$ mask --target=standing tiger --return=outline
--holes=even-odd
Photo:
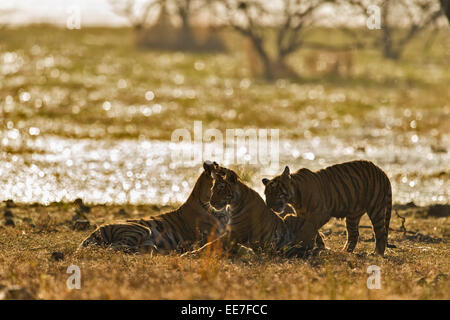
[[[392,204],[392,196],[390,180],[382,170],[371,162],[367,161],[353,161],[339,164],[314,172],[304,168],[291,175],[287,166],[282,174],[270,180],[266,179],[261,180],[265,186],[266,204],[275,211],[282,211],[287,204],[292,205],[298,214],[304,215],[306,219],[305,226],[300,234],[298,239],[307,247],[312,247],[315,232],[333,217],[340,218],[346,218],[347,241],[343,249],[349,252],[353,251],[358,241],[359,236],[358,227],[362,214],[367,213],[372,223],[376,241],[375,252],[383,257],[387,243]]]
[[[211,192],[210,204],[217,210],[226,210],[229,220],[229,227],[228,232],[217,239],[192,252],[184,255],[197,254],[202,252],[213,246],[222,246],[224,250],[233,252],[239,244],[241,249],[244,245],[253,248],[268,248],[273,250],[277,253],[285,254],[289,256],[296,254],[296,250],[290,250],[296,245],[295,241],[299,232],[303,226],[306,219],[292,215],[282,218],[268,207],[258,193],[242,182],[234,171],[228,170],[224,176],[217,174],[213,171],[213,186]],[[318,246],[323,245],[322,239],[317,240]]]
[[[145,219],[135,219],[124,222],[104,225],[98,228],[82,242],[81,246],[85,247],[92,244],[130,251],[148,251],[166,254],[172,251],[183,252],[192,249],[192,245],[200,241],[206,242],[207,237],[215,238],[224,232],[226,225],[224,213],[213,211],[209,204],[209,200],[212,183],[211,171],[213,170],[219,174],[225,174],[225,169],[212,162],[207,161],[203,164],[204,170],[198,179],[187,201],[176,210]]]

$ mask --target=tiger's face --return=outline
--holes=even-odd
[[[238,196],[238,194],[234,184],[237,182],[237,174],[228,169],[224,177],[218,174],[214,174],[213,177],[214,178],[212,187],[211,192],[210,202],[211,206],[217,210],[222,210],[228,205],[232,204]]]
[[[278,213],[282,213],[285,209],[288,203],[290,203],[292,197],[291,186],[291,179],[289,169],[286,165],[284,172],[280,175],[270,180],[265,178],[261,180],[265,186],[265,191],[266,203],[269,208]]]
[[[209,213],[217,219],[223,226],[227,225],[229,221],[229,217],[224,207],[220,209],[216,209],[210,204],[211,194],[211,190],[213,186],[213,179],[214,181],[213,175],[217,175],[222,177],[226,177],[225,176],[229,169],[226,168],[219,165],[215,162],[205,161],[203,165],[204,169],[204,174],[207,178],[201,193],[201,201],[205,207],[209,207]]]
[[[211,189],[213,184],[213,173],[216,175],[225,176],[227,169],[218,165],[216,162],[206,161],[203,164],[204,171],[202,175],[203,179],[203,181],[201,191],[199,196],[202,203],[208,203],[210,200],[211,193]]]

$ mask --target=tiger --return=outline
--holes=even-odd
[[[265,187],[266,204],[276,212],[282,212],[286,205],[292,205],[297,212],[306,218],[305,228],[299,235],[298,239],[307,248],[313,246],[314,232],[318,230],[333,217],[346,219],[347,240],[343,248],[344,251],[351,252],[355,249],[359,236],[358,225],[363,214],[367,213],[372,223],[376,242],[373,254],[377,254],[383,256],[386,248],[392,207],[392,194],[390,180],[382,170],[370,161],[358,160],[334,165],[314,172],[304,167],[291,175],[287,165],[282,174],[271,179],[261,179]]]
[[[98,228],[81,243],[81,247],[85,247],[91,244],[116,248],[123,248],[127,251],[148,251],[165,254],[175,251],[180,253],[192,249],[197,242],[203,243],[222,234],[226,230],[227,217],[225,213],[212,209],[209,204],[209,200],[212,184],[211,170],[213,170],[218,174],[225,174],[225,169],[221,167],[215,162],[205,161],[203,165],[204,170],[198,179],[188,199],[176,210],[144,219],[129,219],[124,222],[115,223],[101,226]]]
[[[246,247],[253,250],[266,249],[270,249],[270,253],[281,254],[289,253],[288,257],[298,253],[287,249],[294,247],[297,234],[303,227],[305,219],[291,214],[283,218],[269,208],[265,203],[261,196],[254,190],[241,181],[237,174],[233,171],[229,169],[224,176],[217,174],[213,171],[213,184],[211,192],[210,202],[211,206],[217,210],[226,210],[229,218],[229,231],[218,238],[206,244],[202,247],[194,251],[186,253],[182,256],[196,255],[200,254],[213,246],[222,246],[223,251],[228,252],[233,252],[237,245]]]

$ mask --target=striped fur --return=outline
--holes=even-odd
[[[211,242],[192,253],[198,253],[204,250],[211,246],[217,246],[219,241],[225,251],[232,251],[236,244],[248,246],[253,249],[270,249],[279,254],[287,252],[293,253],[295,251],[287,251],[287,249],[295,246],[297,235],[304,224],[305,219],[292,215],[288,215],[284,218],[282,218],[268,207],[258,193],[243,183],[233,171],[229,170],[224,178],[220,175],[215,176],[211,193],[210,205],[219,210],[226,208],[229,219],[229,230],[226,234],[212,242]]]
[[[380,255],[384,255],[387,242],[392,205],[392,198],[391,185],[387,176],[379,167],[368,161],[353,161],[331,166],[316,172],[303,168],[291,175],[287,166],[282,174],[270,180],[263,178],[267,205],[276,211],[282,211],[287,204],[292,205],[298,213],[306,217],[305,229],[299,234],[299,240],[308,247],[312,246],[314,236],[311,232],[318,230],[333,217],[346,219],[347,241],[343,249],[351,253],[357,244],[359,235],[358,227],[362,214],[367,213],[372,223],[376,241],[375,252]]]
[[[129,222],[122,222],[124,223],[107,224],[98,228],[87,238],[82,242],[81,246],[86,247],[90,245],[97,245],[105,248],[110,247],[114,249],[128,252],[147,251],[152,251],[155,249],[151,243],[145,242],[152,237],[152,231],[147,227],[140,224]]]
[[[144,219],[133,219],[126,222],[101,226],[82,242],[82,247],[91,244],[99,244],[103,246],[108,246],[121,248],[123,242],[133,250],[138,251],[150,249],[155,252],[166,254],[172,251],[183,252],[192,249],[193,245],[198,242],[203,243],[218,236],[224,232],[226,226],[225,215],[212,209],[209,204],[209,200],[212,183],[211,170],[224,174],[225,170],[215,163],[204,162],[204,171],[198,179],[187,201],[176,210]]]

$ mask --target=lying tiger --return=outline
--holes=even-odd
[[[359,238],[358,225],[363,214],[367,212],[372,223],[376,241],[375,253],[383,256],[387,243],[392,204],[392,196],[390,180],[382,170],[371,162],[367,161],[353,161],[331,166],[316,172],[303,168],[291,175],[287,166],[282,174],[270,180],[266,179],[261,180],[265,186],[266,204],[275,211],[282,212],[287,204],[292,205],[296,212],[306,217],[306,222],[299,235],[298,240],[307,248],[313,245],[316,232],[333,217],[346,219],[347,241],[343,249],[349,252],[354,250]]]
[[[212,181],[211,173],[213,169],[218,174],[225,174],[226,170],[215,163],[207,161],[203,164],[204,170],[198,179],[188,199],[176,210],[145,219],[128,220],[124,222],[104,225],[98,228],[82,242],[81,247],[85,247],[92,244],[113,248],[129,252],[152,252],[164,254],[174,251],[181,253],[192,249],[193,245],[198,242],[204,243],[208,240],[216,238],[225,231],[227,218],[224,213],[212,209],[209,204]]]
[[[182,256],[196,255],[200,254],[212,247],[218,247],[227,252],[235,250],[237,246],[247,246],[253,249],[270,249],[272,253],[281,254],[288,257],[296,255],[301,252],[291,249],[295,247],[297,235],[303,227],[305,220],[304,218],[291,215],[282,218],[268,207],[258,193],[242,182],[234,171],[228,169],[224,177],[213,170],[212,173],[214,179],[211,194],[210,204],[217,210],[226,210],[229,220],[229,229],[227,233],[215,240],[194,251],[186,253]],[[317,241],[318,247],[324,246],[321,238]]]

